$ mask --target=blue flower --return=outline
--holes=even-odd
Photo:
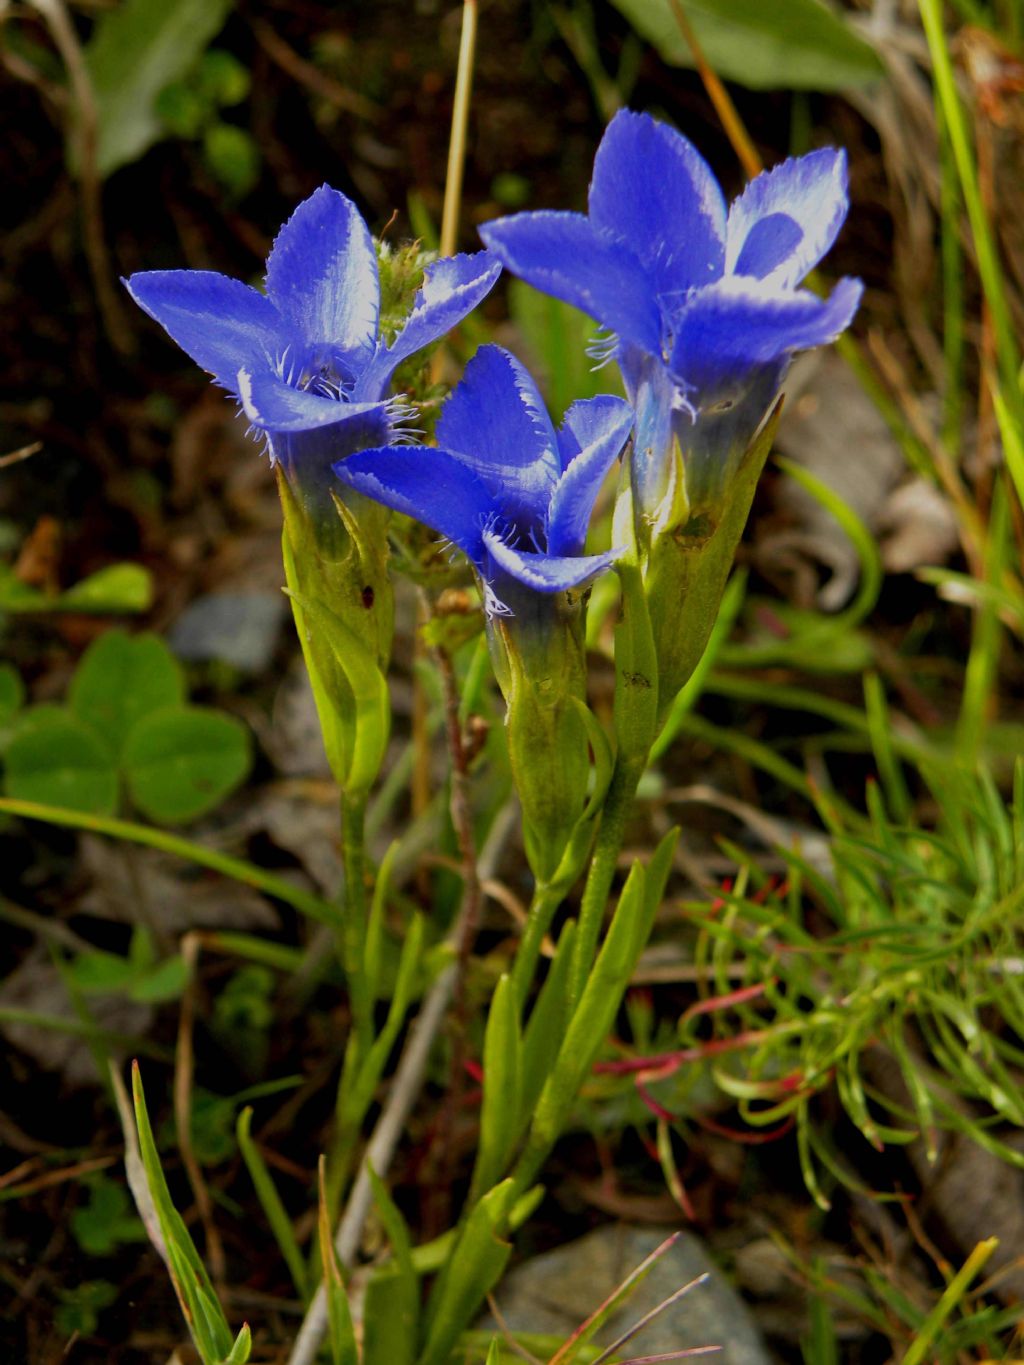
[[[608,396],[577,402],[568,409],[562,426],[556,433],[532,378],[513,356],[495,345],[483,346],[468,364],[463,378],[443,408],[437,427],[438,448],[395,446],[365,450],[336,463],[335,472],[346,485],[432,527],[464,552],[481,578],[489,616],[528,613],[539,595],[559,594],[578,587],[614,562],[619,552],[583,555],[589,519],[602,481],[628,439],[634,414],[623,400]]]
[[[252,427],[266,435],[271,456],[289,468],[308,460],[329,483],[328,459],[365,444],[390,440],[404,409],[386,396],[397,365],[451,329],[485,297],[502,269],[487,252],[442,259],[428,266],[408,321],[389,346],[379,331],[380,291],[376,253],[368,228],[351,200],[324,184],[301,204],[278,234],[267,261],[266,293],[214,272],[186,270],[141,272],[124,282],[135,300],[215,381],[238,399]]]
[[[646,520],[657,521],[672,490],[672,454],[677,440],[685,471],[685,500],[691,510],[717,502],[781,385],[793,352],[832,341],[851,321],[863,292],[860,282],[846,277],[826,300],[796,287],[833,244],[848,210],[846,158],[842,151],[824,149],[786,162],[753,180],[729,208],[709,167],[684,136],[646,116],[623,110],[612,120],[598,149],[589,194],[589,215],[561,212],[523,213],[492,222],[479,229],[486,245],[510,270],[539,289],[582,309],[611,333],[603,353],[617,358],[637,416],[632,482]]]

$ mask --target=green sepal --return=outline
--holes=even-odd
[[[524,846],[531,869],[538,883],[549,884],[556,875],[577,824],[587,806],[590,771],[588,729],[582,717],[585,666],[579,605],[552,601],[547,617],[523,625],[513,617],[489,622],[488,634],[495,671],[507,703],[506,724],[510,765],[522,809]]]
[[[323,730],[325,746],[335,779],[350,797],[367,792],[377,776],[386,751],[390,722],[390,702],[385,678],[367,648],[335,613],[317,601],[299,594],[290,586],[294,574],[286,569],[290,595]],[[351,712],[343,704],[339,678],[345,681]]]
[[[648,607],[658,675],[657,719],[659,724],[702,657],[712,631],[722,597],[762,471],[773,441],[781,411],[781,399],[747,450],[721,498],[705,506],[690,506],[685,522],[653,538],[644,567],[644,592]]]
[[[643,767],[656,734],[659,698],[664,694],[660,664],[644,582],[639,565],[633,557],[620,560],[616,567],[622,588],[621,615],[614,632],[615,684],[614,716],[619,760],[625,767]]]
[[[311,512],[279,467],[278,485],[284,517],[282,548],[287,588],[317,707],[327,757],[338,784],[351,793],[367,789],[378,770],[390,716],[383,677],[374,680],[373,669],[381,676],[388,665],[393,627],[393,595],[387,572],[387,510],[356,494],[342,499],[331,493]],[[384,730],[368,719],[367,702],[383,693]]]
[[[614,769],[615,750],[604,728],[586,704],[574,696],[571,700],[583,725],[593,758],[589,794],[584,807],[572,830],[556,869],[548,884],[552,892],[566,894],[581,874],[588,859]]]

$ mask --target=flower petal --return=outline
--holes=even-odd
[[[237,374],[237,388],[245,414],[251,424],[263,430],[282,433],[308,431],[364,419],[367,414],[379,411],[384,422],[383,439],[387,437],[387,403],[352,403],[291,387],[271,372],[263,369],[253,371],[242,368]]]
[[[542,526],[552,491],[560,473],[556,435],[542,399],[529,373],[511,354],[496,345],[482,346],[468,364],[463,378],[443,408],[436,428],[439,445],[459,452],[465,466],[473,469],[490,490],[505,516],[525,531]]]
[[[350,356],[363,352],[369,361],[377,335],[380,295],[376,255],[370,233],[355,205],[344,195],[324,184],[299,206],[279,232],[267,262],[267,294],[294,329],[311,345],[328,345]]]
[[[826,300],[805,291],[782,291],[767,282],[727,277],[717,285],[695,294],[680,315],[670,369],[678,379],[696,391],[693,402],[698,408],[743,386],[750,371],[791,353],[830,342],[844,330],[856,312],[864,286],[853,278],[842,279]]]
[[[602,325],[650,352],[657,353],[661,345],[661,320],[656,298],[657,286],[632,250],[625,244],[599,232],[583,214],[543,211],[516,215],[484,224],[478,231],[488,247],[510,271],[538,289],[579,308]]]
[[[419,520],[459,546],[478,568],[483,558],[482,526],[496,510],[490,492],[455,452],[428,447],[391,446],[362,451],[334,464],[334,472],[345,484],[393,509]]]
[[[595,499],[609,469],[622,452],[633,425],[634,413],[625,401],[608,395],[573,403],[558,434],[565,470],[555,489],[550,502],[547,533],[548,551],[554,556],[579,555],[584,546]]]
[[[519,550],[507,542],[496,530],[490,529],[483,532],[483,541],[490,558],[497,568],[531,589],[544,593],[554,593],[576,588],[612,565],[624,551],[618,548],[598,555],[562,557]]]
[[[826,148],[789,160],[755,178],[733,204],[729,214],[727,230],[726,272],[789,287],[796,286],[832,246],[849,209],[847,162],[845,151]]]
[[[136,303],[166,330],[175,342],[204,369],[213,374],[219,383],[234,392],[237,372],[244,367],[270,366],[285,343],[283,322],[274,305],[265,296],[241,282],[214,272],[185,270],[138,272],[124,282]]]
[[[590,219],[595,226],[627,243],[656,279],[659,292],[666,293],[704,286],[721,277],[725,256],[726,206],[720,187],[706,162],[683,135],[646,115],[622,109],[609,124],[596,154],[589,198]]]
[[[557,434],[557,442],[563,473],[580,453],[596,441],[624,426],[626,434],[633,419],[632,407],[624,399],[611,395],[599,395],[594,398],[576,401],[566,411]]]
[[[390,347],[382,347],[357,386],[357,396],[379,396],[384,393],[394,371],[400,363],[419,350],[440,338],[470,313],[492,288],[501,271],[501,263],[488,252],[458,255],[436,261],[426,268],[423,284],[417,293],[408,319]]]

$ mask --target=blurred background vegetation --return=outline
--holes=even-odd
[[[476,250],[475,223],[520,208],[581,207],[603,123],[623,103],[670,120],[698,145],[731,195],[758,165],[826,143],[849,149],[852,210],[827,269],[866,280],[865,305],[840,351],[801,362],[709,658],[679,699],[646,781],[630,847],[645,850],[680,816],[686,830],[655,940],[548,1183],[551,1193],[516,1244],[524,1257],[614,1218],[693,1226],[753,1306],[771,1360],[806,1364],[1015,1360],[1024,1243],[1023,954],[1024,409],[1018,367],[1024,284],[1024,9],[1019,0],[783,0],[482,0],[459,247]],[[137,846],[21,818],[12,804],[0,818],[0,1030],[0,1278],[14,1308],[0,1334],[3,1360],[164,1362],[183,1336],[175,1302],[128,1198],[107,1060],[149,1057],[149,1102],[174,1189],[235,1315],[260,1323],[253,1360],[279,1360],[298,1319],[285,1256],[266,1228],[235,1128],[244,1105],[304,1249],[344,1035],[344,1003],[311,917],[338,885],[334,798],[280,590],[279,511],[271,474],[227,402],[128,300],[117,280],[137,270],[190,266],[257,281],[275,229],[324,180],[353,197],[385,242],[437,244],[462,8],[449,0],[326,5],[251,0],[31,0],[4,6],[0,227],[0,746],[6,795],[144,823],[153,836]],[[392,928],[427,907],[439,938],[459,892],[440,747],[442,692],[416,641],[416,597],[400,603],[392,767],[369,818],[376,858],[397,838],[390,876]],[[470,1169],[478,1095],[451,1074],[480,1058],[483,1013],[529,891],[521,850],[496,857],[479,951],[393,1180],[418,1241],[439,1233]],[[495,337],[530,360],[555,410],[614,381],[583,358],[587,321],[507,280],[438,362],[448,379],[477,342]],[[477,741],[474,799],[482,841],[510,800],[498,705],[473,665],[477,619],[460,599],[439,609]],[[611,580],[595,592],[590,625],[598,708],[609,707]],[[159,765],[169,751],[187,758],[195,801]],[[217,880],[234,856],[262,868],[263,882]]]

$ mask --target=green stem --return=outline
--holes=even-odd
[[[570,1012],[579,1000],[592,965],[622,846],[628,817],[640,778],[646,765],[646,755],[629,759],[620,759],[613,774],[602,813],[600,825],[582,898],[576,936],[568,997]]]
[[[564,897],[564,891],[545,884],[538,884],[535,888],[525,927],[516,950],[512,971],[512,983],[519,1011],[523,1010],[535,973],[544,937],[549,930],[554,914]]]
[[[369,993],[364,961],[368,914],[366,887],[365,829],[366,799],[365,794],[351,796],[343,793],[341,802],[342,824],[342,853],[345,881],[345,904],[340,937],[340,950],[349,996],[358,1055],[364,1055],[373,1042],[372,1000]]]

